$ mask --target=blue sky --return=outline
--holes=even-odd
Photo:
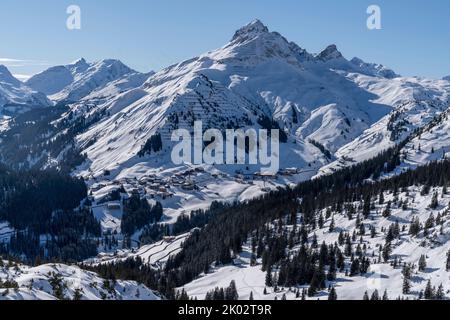
[[[357,56],[367,61],[382,63],[392,68],[399,73],[410,76],[417,75],[438,78],[450,74],[450,1],[436,0],[370,0],[277,0],[131,0],[127,1],[109,0],[42,0],[38,1],[22,0],[2,0],[0,7],[0,64],[6,64],[14,74],[29,75],[45,69],[50,65],[65,64],[81,57],[91,60],[106,58],[117,58],[139,71],[158,70],[173,63],[190,58],[223,45],[231,38],[235,30],[256,18],[262,20],[271,30],[279,32],[310,52],[317,52],[334,42],[347,58]],[[66,28],[66,8],[72,4],[80,5],[82,12],[82,30],[70,31]],[[372,4],[380,5],[382,12],[382,30],[369,31],[366,26],[366,8]]]

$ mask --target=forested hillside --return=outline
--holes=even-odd
[[[247,250],[251,256],[249,265],[267,273],[265,285],[276,289],[282,287],[298,288],[306,286],[303,295],[312,297],[335,282],[338,271],[350,277],[366,274],[373,263],[383,263],[394,264],[398,267],[413,268],[401,262],[397,255],[392,255],[396,239],[432,239],[435,235],[434,230],[443,232],[444,225],[448,226],[448,210],[440,212],[427,221],[404,221],[393,214],[394,207],[406,211],[414,206],[407,201],[414,201],[416,185],[421,190],[418,196],[430,194],[430,210],[444,208],[449,204],[437,198],[445,195],[450,184],[450,162],[446,161],[433,163],[388,179],[372,180],[394,168],[385,163],[395,163],[399,155],[397,149],[391,149],[378,157],[334,174],[303,183],[294,188],[280,189],[257,199],[216,209],[204,228],[195,230],[182,246],[181,252],[168,260],[163,270],[159,271],[145,267],[145,263],[139,259],[99,266],[93,269],[106,277],[111,276],[140,281],[172,298],[176,297],[175,288],[188,284],[202,275],[214,274],[220,266],[232,265],[242,251]],[[380,219],[393,222],[385,226],[374,223]],[[317,237],[316,232],[324,234],[323,242]],[[298,299],[302,297],[302,291],[296,291]],[[378,241],[375,247],[370,238]],[[388,201],[383,198],[393,198]]]
[[[100,236],[100,226],[93,216],[89,208],[85,208],[80,204],[87,199],[87,188],[82,179],[73,178],[63,173],[52,170],[23,170],[15,171],[1,165],[0,172],[0,187],[2,191],[0,195],[0,220],[8,222],[13,230],[10,235],[10,241],[0,245],[0,250],[4,253],[12,255],[24,255],[27,261],[54,259],[65,261],[76,261],[97,254],[96,241],[90,241],[89,237]]]

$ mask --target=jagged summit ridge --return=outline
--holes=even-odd
[[[130,90],[132,86],[139,86],[148,78],[149,74],[142,74],[128,67],[119,60],[113,59],[105,59],[91,63],[82,58],[68,65],[54,67],[34,76],[26,82],[29,86],[46,94],[56,101],[63,101],[76,102],[92,94],[96,91],[103,89],[113,82],[128,78],[130,85],[121,86]]]
[[[17,114],[28,110],[34,107],[44,107],[49,106],[52,104],[43,93],[34,90],[23,83],[13,76],[6,66],[0,64],[0,116],[3,116],[5,113],[10,114]]]
[[[269,28],[265,25],[260,21],[260,20],[257,19],[253,20],[253,21],[236,31],[234,37],[233,35],[232,41],[239,39],[254,37],[261,34],[265,33],[269,33]]]
[[[318,60],[325,61],[329,61],[331,60],[343,58],[343,57],[342,53],[338,50],[336,45],[335,44],[331,44],[333,45],[330,45],[321,52],[316,56]]]

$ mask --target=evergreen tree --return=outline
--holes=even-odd
[[[429,218],[427,220],[425,224],[425,229],[429,230],[430,229],[434,228],[435,224],[435,219],[433,214],[431,214]]]
[[[363,299],[365,301],[369,301],[370,300],[368,294],[367,290],[364,294]]]
[[[387,205],[384,211],[383,212],[383,217],[387,218],[391,216],[391,202],[390,200],[387,204]]]
[[[371,211],[372,204],[371,206],[371,200],[369,195],[364,201],[363,210],[363,215],[366,220],[370,215]]]
[[[379,196],[379,205],[383,205],[385,200],[384,199],[384,195],[382,191]]]
[[[335,289],[333,286],[330,291],[328,296],[328,300],[333,301],[337,300],[338,298],[337,299],[337,294]]]
[[[306,300],[306,291],[304,288],[302,291],[302,295],[301,300],[304,301]]]
[[[265,283],[266,287],[272,287],[273,285],[272,273],[271,268],[269,268],[266,274],[266,276]]]
[[[378,290],[375,290],[372,294],[371,299],[372,301],[376,301],[380,300],[379,294]]]
[[[73,300],[77,301],[82,299],[82,289],[78,288],[76,288],[74,294]]]
[[[424,295],[424,291],[422,289],[419,293],[418,300],[422,300]]]
[[[324,223],[324,218],[322,212],[319,216],[318,225],[319,223],[319,229],[323,229]]]
[[[383,248],[382,255],[385,262],[387,262],[389,261],[392,250],[391,247],[391,243],[389,242],[387,242]]]
[[[424,272],[426,270],[427,266],[427,264],[425,255],[421,255],[420,260],[419,258],[418,268],[419,266],[419,271]]]
[[[157,152],[161,150],[163,146],[162,142],[162,138],[160,133],[158,133],[149,139],[148,139],[145,144],[141,149],[138,154],[139,157],[143,157],[147,154],[151,154],[153,152]]]
[[[373,240],[376,236],[376,229],[373,225],[370,230],[371,230],[371,237]]]
[[[411,287],[410,280],[406,277],[404,277],[403,282],[402,291],[403,289],[403,294],[407,295],[408,293],[409,295]]]
[[[447,256],[446,266],[446,270],[449,271],[450,269],[450,251],[448,251]]]
[[[421,226],[420,221],[418,217],[416,217],[411,223],[410,225],[409,234],[413,236],[417,236],[420,232],[422,227]]]
[[[360,274],[360,263],[359,259],[355,259],[352,263],[351,265],[350,272],[350,276],[352,277]]]
[[[329,231],[330,233],[334,232],[335,227],[335,223],[334,216],[333,216],[330,224]]]
[[[440,284],[437,291],[436,290],[436,295],[435,299],[438,300],[444,300],[445,298],[445,294],[444,289],[442,284]]]
[[[436,193],[434,193],[430,206],[431,209],[435,209],[438,208],[439,204],[438,195],[437,191]]]
[[[234,280],[232,280],[228,288],[226,289],[225,294],[225,300],[232,301],[237,301],[239,298],[238,292],[237,291],[236,284]]]

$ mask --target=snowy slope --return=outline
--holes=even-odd
[[[415,168],[426,164],[432,161],[437,161],[450,158],[450,124],[449,120],[450,110],[450,105],[447,110],[441,114],[429,124],[425,127],[412,139],[405,146],[402,150],[404,155],[399,170],[402,170],[406,168]]]
[[[53,67],[43,72],[32,77],[26,82],[29,86],[46,94],[54,101],[63,101],[76,102],[88,96],[89,99],[105,97],[107,95],[113,95],[125,90],[140,86],[151,74],[141,74],[131,69],[118,60],[108,59],[92,63],[88,63],[85,59],[81,59],[73,63],[65,66]],[[99,92],[93,93],[98,90]]]
[[[392,193],[385,193],[385,203],[381,205],[377,204],[372,211],[372,217],[364,222],[367,230],[373,225],[376,229],[378,234],[372,239],[369,231],[363,238],[363,243],[367,248],[367,255],[373,257],[370,269],[367,275],[350,277],[343,272],[338,272],[336,281],[329,283],[337,290],[338,300],[361,300],[366,290],[370,296],[376,289],[382,296],[385,290],[391,300],[400,297],[414,299],[418,297],[420,291],[425,289],[429,279],[435,288],[442,284],[447,298],[450,298],[450,271],[445,270],[447,254],[450,250],[450,227],[449,204],[450,198],[448,194],[441,197],[442,188],[431,190],[430,195],[421,196],[421,187],[411,187],[398,194],[398,199],[409,202],[406,210],[393,205],[390,218],[381,217],[381,213],[386,207],[388,201],[395,203],[395,198]],[[298,300],[294,291],[304,288],[278,288],[278,292],[271,288],[267,288],[265,284],[266,273],[261,271],[261,265],[250,266],[251,248],[251,240],[235,261],[234,265],[214,267],[211,272],[198,278],[184,287],[189,295],[201,299],[205,298],[206,293],[217,287],[227,287],[234,279],[241,300],[248,300],[251,292],[255,299],[267,300],[280,299],[285,293],[288,300]],[[324,241],[328,244],[333,244],[338,241],[339,231],[351,233],[356,229],[356,219],[348,220],[345,211],[341,215],[335,217],[335,231],[330,233],[329,229],[331,218],[326,221],[323,228],[318,231],[309,233],[310,244],[315,234],[319,245]],[[390,263],[382,263],[378,262],[379,246],[384,246],[387,229],[398,220],[401,230],[405,227],[401,234],[400,239],[394,241],[392,257],[397,257],[403,262],[395,268]],[[427,237],[421,235],[413,238],[408,232],[411,220],[417,217],[423,225],[432,213],[436,217],[440,214],[443,218],[443,224],[432,229]],[[407,295],[402,294],[403,275],[401,265],[404,263],[415,264],[411,285],[411,293]],[[429,208],[434,191],[438,193],[440,205],[437,209],[433,210]],[[423,272],[416,270],[421,255],[426,255],[427,267]],[[311,300],[327,299],[329,293],[325,290],[316,296]],[[351,259],[347,259],[347,269]],[[294,247],[292,253],[299,249]],[[265,287],[268,294],[263,293]],[[355,244],[359,242],[359,235]]]
[[[13,77],[9,70],[4,66],[0,64],[0,114],[14,114],[17,112],[22,112],[28,110],[33,107],[44,107],[51,106],[51,103],[43,93],[37,92]]]
[[[226,199],[247,198],[271,188],[308,179],[318,173],[323,174],[374,156],[381,151],[409,138],[414,131],[426,125],[448,108],[450,85],[448,81],[401,77],[391,70],[379,64],[365,62],[360,59],[347,60],[334,44],[317,54],[312,54],[256,20],[239,29],[225,46],[167,68],[153,75],[137,73],[116,60],[104,60],[91,64],[82,59],[66,66],[52,68],[30,79],[27,83],[50,95],[55,101],[72,100],[71,111],[63,115],[61,122],[71,118],[84,119],[99,118],[76,138],[77,146],[88,160],[74,171],[85,178],[90,187],[98,183],[118,188],[122,179],[138,179],[150,175],[166,178],[186,170],[190,166],[175,166],[169,157],[172,150],[171,133],[180,127],[192,131],[194,121],[202,120],[205,130],[209,128],[262,128],[257,120],[263,117],[275,120],[288,136],[287,142],[280,146],[280,169],[295,168],[298,173],[290,178],[275,177],[268,188],[264,182],[253,183],[238,181],[235,176],[237,170],[252,174],[260,170],[261,166],[227,166],[206,167],[206,176],[224,174],[222,183],[227,183],[233,191]],[[184,210],[207,206],[221,194],[220,186],[206,184],[197,192],[184,192],[175,189],[173,200],[164,203],[171,220]],[[143,145],[155,134],[161,134],[163,148],[160,152],[138,157]],[[121,219],[113,217],[116,225]],[[105,177],[105,171],[112,173]]]
[[[41,265],[33,268],[23,265],[16,265],[3,260],[0,267],[0,300],[44,300],[73,299],[77,298],[83,300],[160,300],[160,298],[149,289],[132,281],[106,281],[94,273],[85,271],[77,267],[58,264]],[[5,282],[9,282],[8,286]]]

